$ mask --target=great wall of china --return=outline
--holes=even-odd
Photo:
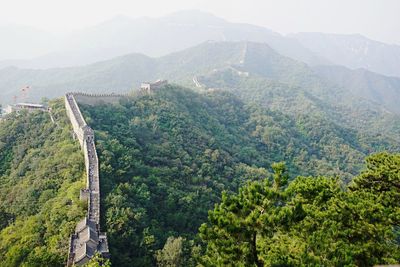
[[[86,174],[86,188],[80,190],[80,200],[87,200],[88,204],[87,215],[77,225],[74,232],[70,237],[70,241],[67,262],[66,266],[80,266],[85,264],[97,253],[106,258],[110,257],[107,237],[106,233],[101,232],[100,221],[100,187],[99,162],[96,150],[94,131],[86,122],[80,110],[78,103],[88,105],[111,104],[117,104],[123,98],[127,98],[129,95],[113,94],[98,94],[76,93],[67,93],[65,96],[65,106],[68,117],[72,125],[74,135],[78,140],[82,149],[84,154]],[[158,89],[166,85],[168,81],[159,81],[155,83],[143,83],[140,90],[138,91],[139,95],[149,93],[153,90]]]
[[[88,205],[87,216],[78,223],[73,234],[71,236],[67,264],[67,266],[82,265],[88,262],[96,253],[100,253],[104,257],[109,257],[109,253],[107,237],[105,233],[100,232],[100,191],[99,168],[99,163],[94,138],[94,132],[87,124],[81,112],[77,102],[92,105],[98,103],[113,103],[120,99],[123,95],[101,95],[97,96],[93,95],[78,93],[67,93],[65,97],[65,105],[69,119],[72,125],[74,134],[79,141],[84,154],[86,173],[86,188],[81,190],[80,195],[80,199],[88,201]]]

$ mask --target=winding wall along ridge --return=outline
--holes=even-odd
[[[77,98],[84,96],[96,99],[96,95],[67,93],[65,97],[65,103],[66,111],[73,128],[74,134],[78,140],[84,153],[86,173],[86,188],[81,191],[81,198],[87,198],[88,203],[87,216],[77,226],[75,232],[71,237],[67,266],[78,265],[84,265],[96,252],[100,252],[102,255],[109,256],[107,238],[105,233],[100,233],[100,192],[99,169],[99,163],[94,138],[94,132],[87,124],[83,117],[78,105]],[[111,96],[101,95],[98,99]],[[122,97],[113,94],[111,98],[116,97]]]
[[[96,253],[100,253],[104,257],[109,257],[108,243],[106,233],[100,233],[100,191],[99,168],[99,162],[96,150],[94,131],[87,124],[78,106],[78,102],[90,105],[107,104],[118,104],[122,98],[126,98],[130,96],[147,94],[164,87],[169,83],[165,80],[159,80],[154,83],[143,83],[141,89],[131,94],[101,94],[79,93],[67,93],[65,96],[65,105],[68,117],[72,125],[74,133],[78,140],[84,153],[87,183],[86,188],[81,190],[80,198],[88,201],[87,216],[77,224],[74,234],[71,235],[67,262],[66,266],[68,267],[76,265],[81,266],[88,262]]]

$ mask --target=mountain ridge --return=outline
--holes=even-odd
[[[66,92],[76,89],[92,93],[106,93],[111,90],[117,93],[125,93],[134,88],[138,88],[141,82],[154,80],[162,78],[188,86],[194,87],[193,77],[205,75],[219,69],[234,68],[239,72],[258,75],[262,77],[292,85],[307,87],[309,92],[313,91],[324,98],[336,92],[351,92],[354,96],[378,103],[381,107],[385,107],[394,112],[398,112],[389,98],[379,101],[373,98],[374,94],[364,95],[361,91],[346,87],[352,86],[352,82],[347,82],[345,86],[329,77],[317,71],[323,67],[311,68],[306,64],[281,55],[265,43],[245,42],[221,42],[209,41],[196,46],[158,58],[152,58],[145,55],[135,53],[80,67],[60,68],[43,70],[21,69],[10,67],[0,71],[0,98],[2,103],[10,103],[14,95],[19,95],[19,88],[29,85],[38,97],[29,99],[37,101],[42,97],[55,97],[60,96]],[[393,80],[394,91],[398,91],[397,78],[367,72],[366,80],[369,76],[378,77],[383,85]],[[379,90],[379,87],[371,87],[370,90]],[[332,67],[333,72],[336,67]]]

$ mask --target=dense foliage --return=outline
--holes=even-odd
[[[399,221],[400,215],[400,154],[392,155],[382,153],[367,158],[367,169],[361,173],[347,189],[337,178],[317,177],[298,177],[287,186],[284,165],[279,164],[274,166],[274,179],[252,182],[240,189],[238,194],[223,194],[221,203],[209,214],[209,222],[200,227],[200,235],[208,248],[200,263],[205,266],[369,266],[386,263],[396,263],[400,261]]]
[[[169,86],[153,94],[137,96],[121,100],[117,105],[81,106],[87,121],[96,131],[97,147],[100,160],[102,195],[102,225],[108,234],[113,266],[194,266],[199,263],[207,266],[224,265],[246,266],[257,265],[370,265],[378,263],[392,263],[399,260],[399,166],[400,156],[382,153],[367,159],[367,169],[355,178],[349,187],[345,183],[358,173],[367,154],[384,149],[398,149],[393,141],[384,134],[373,141],[373,133],[347,128],[340,124],[333,124],[322,115],[306,116],[299,114],[294,118],[276,109],[253,103],[247,104],[230,93],[217,90],[201,94],[175,86]],[[72,139],[71,129],[60,100],[51,103],[55,124],[50,121],[49,114],[45,112],[10,114],[0,124],[0,262],[5,266],[62,266],[65,262],[69,236],[77,221],[84,215],[85,204],[77,199],[84,180],[83,157],[77,142]],[[90,263],[91,267],[110,263],[96,257]],[[207,211],[220,202],[209,214],[209,223],[201,225],[207,218]],[[291,181],[287,171],[298,178]]]
[[[329,123],[317,116],[312,120],[295,121],[281,112],[245,104],[231,94],[219,91],[200,94],[174,86],[169,86],[153,94],[120,101],[120,105],[82,106],[87,121],[96,130],[97,144],[99,154],[103,203],[104,225],[108,233],[113,264],[120,266],[146,266],[183,260],[175,255],[199,254],[198,248],[193,240],[201,223],[206,220],[207,212],[220,199],[221,191],[235,192],[249,180],[261,181],[268,176],[272,162],[286,161],[289,171],[296,175],[339,175],[345,181],[360,170],[364,157],[370,152],[387,147],[387,143],[376,141],[380,146],[374,146],[360,138],[357,131]]]
[[[56,124],[52,123],[47,112],[24,113],[8,115],[0,124],[0,265],[5,267],[14,266],[64,266],[68,250],[69,236],[80,218],[84,216],[85,209],[84,204],[79,201],[79,189],[84,186],[84,167],[83,156],[76,141],[72,139],[71,129],[64,110],[62,101],[56,101],[51,103],[53,115],[56,120]]]

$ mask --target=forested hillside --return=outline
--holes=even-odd
[[[288,174],[283,163],[273,164],[274,175],[263,181],[250,182],[235,194],[223,193],[221,202],[209,213],[208,222],[201,226],[200,235],[207,248],[200,261],[203,266],[368,266],[400,263],[399,225],[400,211],[399,205],[400,189],[400,154],[379,153],[368,157],[366,167],[361,174],[355,177],[350,185],[345,185],[337,178],[323,176],[317,177],[297,177],[288,184]]]
[[[303,130],[303,134],[319,142],[332,142],[331,134],[344,129],[349,133],[348,140],[356,140],[353,135],[378,149],[388,149],[392,151],[397,151],[397,145],[400,141],[400,120],[398,115],[388,112],[384,109],[361,98],[356,97],[350,93],[342,90],[330,91],[328,87],[322,85],[311,76],[308,84],[302,86],[279,82],[255,74],[243,75],[229,68],[211,72],[207,75],[197,77],[198,81],[206,88],[213,88],[210,90],[223,90],[232,92],[245,102],[261,109],[266,109],[283,114],[297,124]],[[317,131],[323,136],[331,138],[314,139]],[[311,73],[304,72],[305,77]],[[324,135],[320,132],[325,131]]]
[[[84,185],[84,160],[77,141],[72,139],[71,129],[61,99],[50,103],[56,124],[52,123],[47,112],[24,113],[8,115],[5,120],[0,121],[0,265],[5,267],[18,266],[50,266],[64,266],[67,255],[70,235],[75,226],[77,221],[85,215],[85,204],[79,201],[79,191]]]
[[[243,267],[267,263],[297,265],[302,262],[313,264],[359,264],[392,263],[399,259],[398,235],[394,229],[398,226],[397,187],[397,157],[386,154],[369,159],[368,168],[349,189],[358,192],[353,194],[342,189],[363,169],[365,157],[372,153],[385,150],[400,151],[397,140],[391,132],[357,126],[347,128],[345,120],[335,123],[327,111],[334,107],[322,103],[297,87],[271,81],[260,76],[240,76],[234,69],[216,71],[210,76],[201,77],[201,81],[211,83],[227,89],[195,91],[174,85],[169,85],[151,94],[141,94],[123,99],[116,105],[81,106],[85,119],[95,131],[99,157],[102,200],[102,224],[108,234],[113,266],[194,266],[199,263],[207,265],[231,265],[233,261]],[[79,201],[79,189],[84,187],[84,160],[78,144],[74,138],[61,100],[50,102],[55,123],[51,122],[49,114],[45,112],[10,114],[0,124],[0,262],[5,266],[62,266],[66,258],[69,236],[77,221],[85,215],[85,203]],[[241,212],[239,207],[247,201],[268,213],[250,213],[256,224],[246,217],[248,210]],[[347,220],[354,210],[360,211],[360,204],[365,208],[375,203],[371,208],[363,210],[363,216]],[[264,204],[278,200],[283,206],[276,209]],[[365,238],[357,234],[359,224],[369,233]],[[235,233],[235,227],[245,227],[244,237]],[[248,239],[248,232],[262,237],[254,242]],[[305,257],[306,244],[314,253]],[[369,188],[381,180],[386,182],[374,189]],[[287,90],[293,90],[293,99],[287,99]],[[337,250],[332,251],[329,246],[335,239]],[[239,238],[240,247],[229,247]],[[352,236],[336,234],[336,228]],[[253,192],[249,195],[234,195],[238,192]],[[294,178],[298,176],[314,176],[320,178]],[[287,257],[281,258],[282,251],[289,251]],[[313,112],[303,113],[305,106]],[[229,75],[223,80],[219,79],[219,75]],[[232,216],[237,216],[238,221],[232,221]],[[259,78],[263,87],[257,87]],[[261,198],[252,198],[254,192]],[[295,244],[286,240],[299,240]],[[216,203],[221,203],[210,213]],[[224,227],[229,227],[222,237]],[[330,225],[323,224],[329,218]],[[226,205],[234,209],[225,210]],[[281,90],[273,91],[279,85]]]
[[[117,266],[152,266],[165,260],[162,248],[180,244],[185,254],[183,266],[190,266],[195,260],[189,256],[201,254],[195,242],[198,228],[207,219],[207,211],[218,202],[223,191],[235,192],[249,181],[261,181],[270,176],[272,162],[286,161],[291,177],[314,175],[339,176],[344,183],[361,170],[365,157],[370,153],[387,149],[399,151],[398,144],[385,136],[372,142],[373,136],[369,133],[346,128],[316,116],[310,122],[306,116],[301,120],[295,120],[279,111],[252,103],[248,104],[229,92],[216,90],[200,94],[177,86],[170,85],[153,94],[122,100],[119,105],[81,106],[87,121],[95,130],[100,163],[101,181],[103,197],[103,218],[108,234],[113,264]]]

